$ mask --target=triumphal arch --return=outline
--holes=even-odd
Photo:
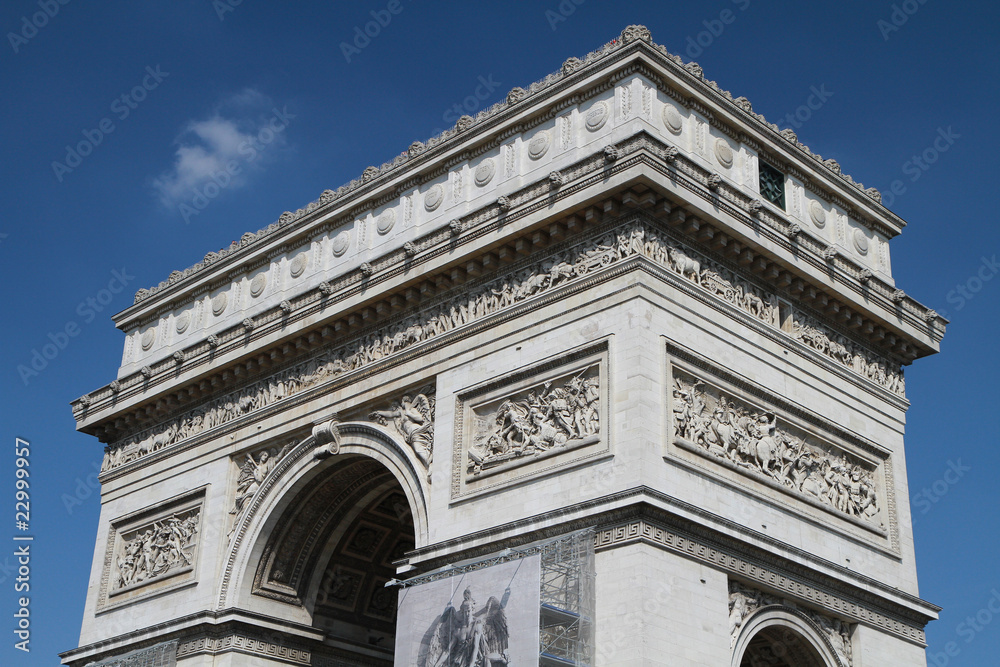
[[[651,665],[886,667],[924,665],[924,627],[940,610],[918,597],[902,435],[907,402],[902,367],[937,350],[946,321],[902,292],[892,278],[889,245],[905,224],[868,189],[755,112],[747,98],[730,94],[632,25],[620,37],[496,104],[310,203],[138,295],[115,320],[126,339],[117,379],[72,403],[79,429],[106,442],[100,521],[79,647],[61,655],[68,665],[398,665],[402,666]]]

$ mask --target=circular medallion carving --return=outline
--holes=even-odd
[[[433,211],[439,207],[443,201],[444,195],[444,189],[441,184],[435,184],[424,194],[424,205],[426,210]]]
[[[675,134],[679,134],[683,128],[683,117],[675,106],[669,104],[665,104],[662,111],[662,119],[667,129]]]
[[[588,130],[593,132],[599,130],[604,126],[610,115],[610,107],[606,101],[598,101],[585,113],[585,125]]]
[[[818,227],[823,227],[826,222],[826,211],[820,203],[814,200],[812,200],[809,205],[809,215],[814,224]]]
[[[144,332],[141,339],[141,345],[143,350],[148,350],[152,347],[156,337],[156,332],[155,327],[151,327]]]
[[[186,312],[180,315],[176,320],[175,325],[177,333],[180,334],[184,333],[188,328],[190,324],[191,318],[190,314]]]
[[[334,256],[339,257],[346,253],[350,245],[350,233],[346,230],[339,233],[332,241],[332,252]]]
[[[376,224],[376,230],[381,235],[388,233],[394,225],[396,217],[394,209],[386,209],[378,218]]]
[[[867,237],[861,229],[854,229],[852,234],[854,246],[858,253],[862,255],[867,255],[869,248],[869,241]]]
[[[306,252],[302,252],[293,259],[290,264],[290,273],[293,278],[299,278],[304,272],[308,263],[308,257]]]
[[[259,273],[251,280],[250,287],[250,292],[253,298],[259,297],[263,292],[267,284],[267,277],[265,273]]]
[[[726,140],[722,138],[717,138],[715,144],[715,155],[721,165],[728,168],[733,166],[734,158],[734,154],[732,148]]]
[[[474,178],[476,185],[481,187],[487,185],[495,175],[496,169],[495,161],[491,158],[486,158],[477,167],[474,174]]]
[[[218,316],[225,312],[227,305],[228,297],[226,292],[222,292],[214,297],[212,300],[212,310],[214,315]]]
[[[529,141],[528,148],[528,156],[533,160],[539,159],[545,155],[549,148],[551,143],[551,137],[548,131],[540,131]]]

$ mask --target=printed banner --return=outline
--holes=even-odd
[[[395,656],[395,667],[537,667],[539,651],[540,559],[537,554],[483,569],[457,573],[452,577],[400,589]]]

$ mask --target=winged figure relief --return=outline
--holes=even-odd
[[[264,480],[294,445],[294,441],[288,443],[279,451],[275,448],[265,449],[255,459],[252,453],[247,453],[244,463],[240,466],[240,472],[237,482],[236,496],[234,506],[229,513],[238,516],[236,523],[260,488]]]

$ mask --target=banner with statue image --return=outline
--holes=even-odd
[[[398,667],[537,667],[539,653],[540,555],[535,554],[483,568],[456,568],[454,574],[400,589],[394,665]]]

